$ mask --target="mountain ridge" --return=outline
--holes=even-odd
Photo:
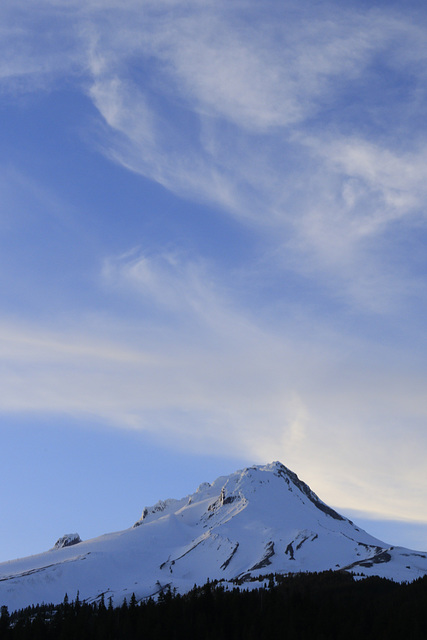
[[[88,540],[66,544],[37,555],[0,564],[0,603],[14,609],[40,602],[61,602],[66,591],[71,596],[79,591],[80,598],[91,601],[108,596],[118,605],[134,592],[139,599],[150,597],[169,586],[182,593],[208,580],[220,580],[227,584],[242,583],[259,585],[266,573],[290,573],[331,570],[378,575],[400,581],[410,581],[427,573],[427,554],[389,545],[374,537],[328,506],[292,471],[278,461],[267,465],[255,465],[218,478],[212,483],[202,483],[195,492],[180,499],[159,500],[154,506],[145,507],[139,520],[131,528]]]

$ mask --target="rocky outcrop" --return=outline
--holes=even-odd
[[[54,546],[54,549],[60,549],[65,547],[69,547],[77,544],[81,542],[81,539],[78,533],[73,533],[69,534],[66,534],[57,540]]]
[[[150,507],[144,507],[141,517],[138,521],[134,523],[133,528],[138,527],[152,515],[156,515],[166,510],[170,506],[178,502],[177,500],[173,499],[169,499],[165,500],[160,500],[154,505]]]

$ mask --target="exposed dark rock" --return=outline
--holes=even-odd
[[[225,570],[230,563],[232,559],[237,551],[239,546],[239,543],[237,542],[234,547],[230,555],[227,559],[221,566],[220,568],[223,570]]]
[[[292,560],[296,559],[294,557],[294,550],[292,544],[293,543],[289,543],[285,551],[285,554],[288,555],[288,554],[290,555],[290,559]]]
[[[334,519],[343,521],[346,519],[321,501],[318,497],[310,488],[307,484],[300,480],[296,474],[280,463],[276,463],[276,475],[283,478],[289,485],[289,478],[295,486],[320,510]]]
[[[309,539],[309,536],[304,537],[298,544],[297,543],[296,550],[299,550],[304,543],[305,542]]]
[[[73,533],[71,534],[66,534],[57,540],[54,546],[55,549],[59,549],[67,547],[72,546],[81,542],[81,539],[78,533]]]
[[[209,517],[219,508],[224,505],[230,504],[241,499],[240,496],[231,494],[232,495],[226,495],[225,485],[221,490],[220,496],[212,503],[208,507],[208,511],[211,512]]]
[[[253,566],[250,570],[251,571],[260,569],[265,567],[271,564],[270,558],[274,555],[275,551],[274,550],[274,543],[275,542],[271,541],[266,544],[265,552],[261,560]]]
[[[372,556],[364,560],[355,562],[342,568],[345,570],[350,570],[356,567],[360,567],[371,568],[376,564],[381,564],[389,562],[392,558],[389,552],[394,548],[392,547],[386,550],[379,547],[374,547],[378,551]],[[369,547],[370,546],[359,543],[363,546]]]
[[[140,526],[148,516],[165,511],[166,508],[172,504],[178,502],[174,499],[168,499],[164,501],[160,500],[153,506],[144,508],[141,517],[138,521],[134,523],[133,528]]]
[[[386,563],[390,561],[391,559],[391,554],[386,551],[382,551],[384,552],[378,554],[372,558],[373,563],[376,564]]]

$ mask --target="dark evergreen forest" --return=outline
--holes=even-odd
[[[138,603],[134,595],[120,607],[113,608],[110,602],[102,600],[95,603],[81,602],[78,595],[70,602],[67,595],[60,606],[40,605],[10,613],[5,606],[1,609],[0,640],[134,640],[270,640],[278,638],[285,640],[384,639],[390,640],[406,638],[414,640],[427,638],[427,576],[408,584],[398,584],[388,580],[375,577],[359,580],[346,573],[326,572],[288,576],[269,576],[269,586],[263,589],[246,590],[226,589],[219,583],[208,583],[182,596],[169,591],[161,593],[157,602],[151,599]]]

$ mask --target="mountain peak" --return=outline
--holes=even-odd
[[[280,483],[274,485],[275,501],[279,503],[283,502],[283,496],[287,493],[294,493],[305,501],[308,499],[316,508],[324,514],[336,520],[346,521],[346,519],[327,505],[292,471],[279,461],[275,461],[265,465],[253,465],[237,471],[227,476],[221,476],[212,483],[202,482],[194,493],[179,499],[170,498],[158,501],[155,505],[144,507],[141,517],[133,526],[138,527],[142,524],[164,517],[189,504],[204,503],[208,496],[212,496],[212,500],[207,507],[210,519],[214,513],[219,513],[218,508],[233,504],[235,510],[238,503],[240,509],[255,499],[254,495],[261,491],[271,498],[273,490],[273,478],[280,479]]]
[[[153,506],[144,508],[140,520],[130,529],[70,545],[70,541],[77,541],[77,534],[64,536],[54,550],[0,565],[0,601],[14,610],[40,601],[60,603],[65,594],[79,591],[82,599],[91,600],[111,596],[118,605],[133,591],[139,600],[157,595],[167,584],[183,593],[197,584],[202,585],[208,580],[221,580],[224,585],[246,584],[259,587],[266,573],[288,573],[329,570],[350,571],[408,581],[427,574],[427,554],[389,546],[365,532],[329,507],[292,471],[277,461],[269,464],[252,466],[201,484],[194,493],[179,499],[160,500]]]

